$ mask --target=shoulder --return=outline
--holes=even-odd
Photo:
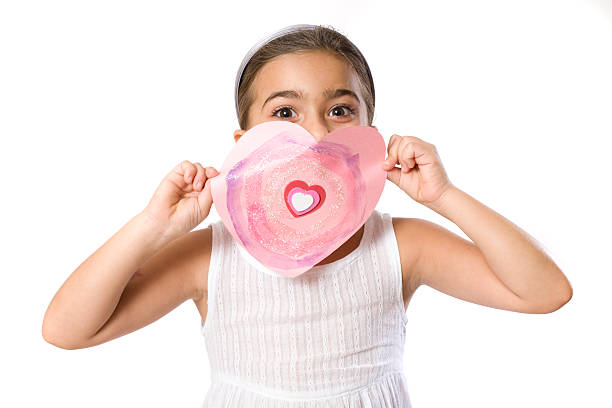
[[[435,223],[419,218],[414,218],[392,217],[391,219],[400,255],[400,259],[403,277],[408,286],[407,290],[414,290],[421,285],[422,280],[418,273],[416,266],[420,256],[422,255],[424,237],[431,234],[438,227]]]

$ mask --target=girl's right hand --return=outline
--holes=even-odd
[[[208,216],[213,201],[211,192],[210,179],[220,173],[213,167],[204,167],[198,162],[194,163],[184,160],[175,167],[161,182],[143,213],[164,229],[166,235],[175,238],[189,232],[198,225]]]

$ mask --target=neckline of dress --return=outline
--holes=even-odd
[[[352,251],[350,253],[339,259],[325,264],[320,265],[316,265],[310,268],[306,273],[313,271],[317,273],[321,273],[321,272],[334,269],[350,262],[360,255],[362,253],[366,243],[369,239],[369,234],[371,233],[370,222],[372,215],[366,219],[364,225],[364,229],[359,243],[357,247]]]

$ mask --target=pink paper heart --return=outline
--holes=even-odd
[[[211,190],[215,207],[227,229],[248,255],[249,259],[256,267],[289,277],[295,277],[307,271],[341,246],[363,225],[374,209],[382,193],[386,179],[386,172],[381,166],[386,154],[385,142],[376,129],[368,126],[354,126],[338,129],[328,134],[319,142],[302,126],[286,121],[270,121],[256,125],[243,134],[223,163],[217,176],[211,179]]]

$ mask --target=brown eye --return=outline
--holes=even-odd
[[[276,116],[282,119],[285,118],[289,118],[293,117],[293,116],[288,116],[284,114],[288,113],[291,115],[291,113],[290,112],[294,110],[290,107],[286,106],[282,107],[281,107],[273,111],[273,116]],[[277,112],[278,113],[282,111],[281,116],[277,116]]]
[[[331,109],[330,113],[339,113],[339,115],[335,115],[333,114],[329,116],[346,116],[350,115],[354,113],[354,109],[347,105],[339,105]],[[348,112],[348,114],[346,115],[342,115],[342,110],[343,108],[347,110]]]

